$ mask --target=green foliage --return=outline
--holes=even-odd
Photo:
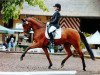
[[[81,40],[80,46],[81,44],[81,49],[84,49],[85,47],[85,46]]]
[[[88,37],[92,35],[88,33],[84,33],[85,37]],[[85,47],[82,41],[81,42],[81,49],[85,48]]]
[[[92,35],[88,33],[84,33],[85,36],[88,37]]]
[[[13,18],[14,19],[18,19],[21,11],[23,9],[23,5],[25,1],[26,2],[30,5],[35,7],[36,6],[40,6],[38,7],[44,11],[48,11],[48,10],[45,4],[44,5],[44,0],[8,0],[4,2],[3,2],[2,6],[3,6],[1,13],[3,14],[3,21],[8,22],[8,20]]]

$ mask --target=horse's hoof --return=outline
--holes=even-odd
[[[48,68],[49,69],[51,69],[51,65],[52,66],[51,64]]]
[[[82,69],[85,71],[86,71],[86,69]]]
[[[95,58],[91,59],[95,61],[96,59]]]
[[[51,69],[51,66],[49,66],[48,69]]]
[[[64,65],[63,63],[61,66],[61,69]]]
[[[20,57],[20,61],[24,60],[23,59],[23,57]]]

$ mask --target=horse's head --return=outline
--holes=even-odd
[[[25,36],[29,36],[28,35],[32,27],[32,23],[29,21],[28,21],[27,17],[26,19],[22,19],[22,21],[24,33]]]
[[[24,32],[25,35],[29,34],[29,33],[32,27],[32,30],[36,31],[35,30],[45,27],[44,26],[44,24],[35,18],[34,17],[30,18],[31,17],[23,19],[22,18]]]

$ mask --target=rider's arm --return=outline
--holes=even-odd
[[[59,18],[60,18],[60,14],[57,12],[54,19],[49,22],[52,24],[56,24],[54,23],[58,22]]]

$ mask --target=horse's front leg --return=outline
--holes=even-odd
[[[36,48],[37,48],[38,44],[39,43],[35,43],[31,45],[32,46],[27,47],[25,51],[23,53],[20,58],[21,62],[23,59],[23,58],[29,49]]]
[[[47,48],[43,47],[45,48],[42,48],[44,51],[49,62],[49,66],[48,69],[50,69],[52,65],[52,60],[51,62],[50,56],[48,52]]]

